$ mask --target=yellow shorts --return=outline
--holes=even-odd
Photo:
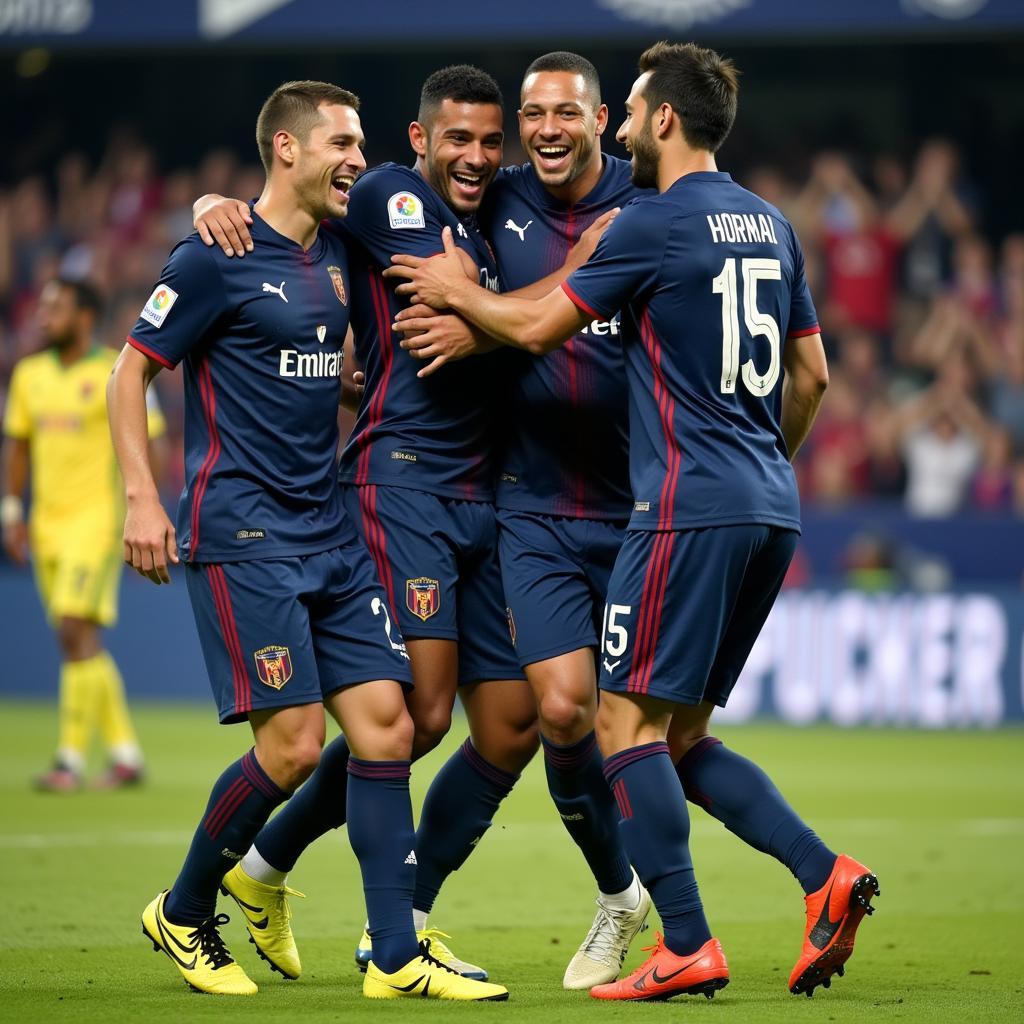
[[[56,625],[60,619],[68,617],[88,620],[103,626],[112,626],[117,620],[119,587],[123,563],[121,551],[104,548],[69,546],[66,550],[56,553],[38,553],[34,559],[37,583],[44,607],[52,624]]]

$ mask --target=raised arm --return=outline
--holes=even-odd
[[[787,339],[783,359],[786,374],[783,388],[781,425],[789,456],[791,462],[810,431],[828,384],[827,362],[820,334],[816,334]]]
[[[107,386],[107,403],[112,439],[125,484],[127,510],[124,528],[124,560],[140,574],[158,584],[171,582],[167,562],[178,564],[175,530],[161,504],[150,461],[147,417],[146,390],[162,365],[127,344],[115,364]]]

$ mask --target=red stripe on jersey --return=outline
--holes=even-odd
[[[149,358],[159,363],[164,367],[172,370],[175,368],[175,364],[171,362],[164,356],[158,353],[131,335],[126,336],[126,342]]]
[[[666,446],[666,473],[660,495],[658,529],[671,529],[676,490],[681,462],[681,452],[678,439],[675,434],[674,423],[675,404],[661,368],[662,347],[651,322],[649,312],[645,309],[641,318],[641,336],[652,367],[654,379],[654,393],[658,406],[660,419]]]
[[[246,713],[252,709],[251,687],[240,643],[226,578],[220,565],[212,564],[208,568],[208,574],[217,604],[217,610],[223,639],[233,667],[233,679],[235,694],[235,713]]]
[[[569,286],[568,282],[563,282],[560,286],[569,299],[580,309],[595,319],[601,320],[605,318],[590,306]]]
[[[803,328],[789,331],[787,335],[787,339],[792,338],[797,338],[814,335],[820,333],[820,326],[816,324],[811,327]]]
[[[376,497],[377,489],[374,484],[357,488],[363,525],[364,538],[375,563],[380,581],[385,589],[391,610],[396,609],[393,575],[387,553],[385,532],[376,511]]]
[[[368,481],[373,432],[382,419],[384,402],[394,358],[391,334],[391,318],[387,290],[379,268],[373,268],[367,273],[373,302],[378,332],[378,350],[382,364],[382,378],[377,386],[371,399],[366,424],[356,440],[359,453],[355,484],[364,484]]]
[[[194,493],[192,497],[191,522],[191,533],[189,549],[189,562],[194,560],[199,547],[200,527],[200,509],[211,471],[221,452],[221,444],[216,424],[216,399],[208,361],[204,355],[197,363],[197,377],[200,397],[207,426],[209,445],[208,451],[197,475]]]

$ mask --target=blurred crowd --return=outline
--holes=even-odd
[[[1024,514],[1024,233],[995,239],[986,233],[984,195],[966,176],[957,149],[945,139],[925,140],[908,162],[886,154],[872,160],[836,152],[819,152],[801,179],[770,166],[731,169],[736,179],[774,204],[792,221],[804,246],[808,276],[830,357],[831,383],[819,420],[797,464],[805,504],[832,507],[873,498],[902,502],[913,516],[944,517],[963,510]],[[116,135],[98,167],[76,153],[66,156],[48,176],[29,177],[0,192],[0,400],[15,359],[40,346],[34,312],[41,287],[57,274],[90,279],[108,300],[100,341],[119,347],[137,317],[172,245],[191,230],[191,201],[207,191],[248,198],[260,194],[263,170],[241,164],[229,150],[213,150],[193,169],[165,172],[129,131]],[[175,445],[181,449],[181,374],[162,374],[156,381]]]

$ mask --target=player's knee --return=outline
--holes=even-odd
[[[95,629],[88,623],[80,619],[70,618],[62,618],[59,623],[57,629],[58,640],[63,656],[69,660],[83,660],[94,655],[96,651]]]
[[[450,710],[445,708],[435,708],[418,714],[414,724],[414,739],[413,744],[416,757],[422,756],[437,747],[450,730],[452,722]]]
[[[523,770],[536,753],[540,745],[540,735],[537,720],[535,719],[528,724],[520,726],[513,735],[510,745],[510,757],[517,766],[514,770],[518,772]]]
[[[568,745],[581,739],[593,729],[593,711],[589,702],[579,703],[569,695],[561,693],[544,694],[539,704],[539,712],[543,734],[557,744]]]
[[[310,734],[300,734],[278,749],[275,759],[275,770],[272,774],[279,786],[287,792],[293,792],[312,775],[319,763],[322,745],[317,736]]]

